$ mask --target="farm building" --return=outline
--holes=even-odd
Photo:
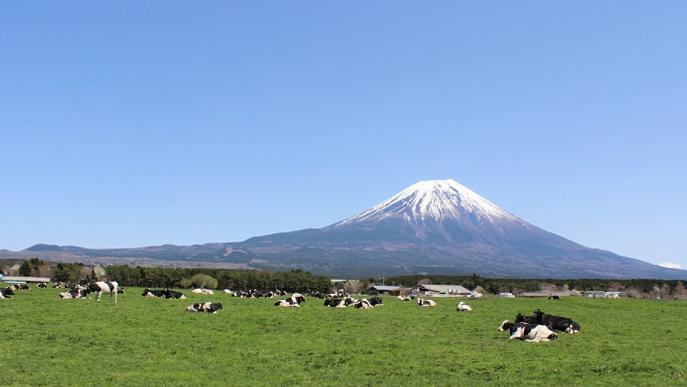
[[[427,285],[418,285],[418,294],[422,296],[446,296],[465,297],[469,296],[474,293],[461,285]]]
[[[551,296],[565,297],[570,296],[571,296],[570,292],[560,291],[548,292],[550,291],[533,291],[529,292],[524,292],[519,294],[520,297],[528,297],[533,298],[542,297],[547,298]]]
[[[44,277],[40,277],[18,276],[4,276],[0,273],[0,281],[8,283],[46,283],[50,282],[50,278]]]
[[[625,292],[619,291],[587,291],[583,292],[584,297],[593,298],[614,298],[612,299],[618,298],[627,297],[626,296]]]
[[[398,286],[393,286],[375,285],[369,287],[365,292],[369,295],[392,295],[397,296],[401,294],[404,289]]]

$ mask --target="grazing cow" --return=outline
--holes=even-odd
[[[89,293],[87,289],[75,288],[65,292],[59,293],[59,298],[62,299],[87,299],[88,297],[88,293]]]
[[[424,307],[432,307],[436,306],[436,302],[435,301],[422,298],[418,298],[417,301],[419,306]]]
[[[47,288],[47,284],[45,283],[39,283],[35,286],[38,288]]]
[[[524,340],[530,342],[550,341],[557,339],[557,334],[544,325],[524,323],[522,322],[512,323],[506,320],[501,325],[499,329],[501,331],[509,330],[510,335],[508,340],[517,339]]]
[[[456,308],[457,311],[461,312],[465,311],[466,312],[471,312],[472,310],[471,306],[468,305],[461,301],[462,302],[459,302]]]
[[[534,313],[534,317],[536,318],[538,324],[545,325],[550,329],[556,331],[564,332],[572,334],[578,333],[581,329],[581,325],[569,318],[545,314],[540,309],[536,309]]]
[[[99,303],[103,293],[107,293],[110,294],[111,298],[114,298],[114,303],[117,303],[118,286],[118,282],[110,282],[98,281],[87,286],[88,292],[96,294],[96,298]]]
[[[195,312],[216,313],[221,310],[223,310],[223,305],[220,303],[216,303],[207,302],[203,303],[196,303],[189,306],[186,309],[187,312]]]
[[[273,306],[288,307],[300,307],[300,303],[305,302],[305,299],[303,295],[299,293],[294,293],[291,297],[285,300],[281,300],[276,302]]]
[[[214,294],[213,290],[201,288],[203,289],[195,289],[191,292],[195,294],[210,295],[214,295]]]

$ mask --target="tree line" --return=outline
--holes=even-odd
[[[251,270],[219,269],[147,267],[133,267],[125,265],[114,265],[106,268],[108,278],[115,279],[124,286],[149,287],[182,287],[203,286],[222,289],[243,290],[255,289],[264,291],[278,289],[290,292],[328,291],[330,287],[330,278],[323,276],[318,276],[302,270],[294,270],[282,272],[275,272]]]

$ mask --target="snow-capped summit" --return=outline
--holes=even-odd
[[[448,219],[463,221],[467,220],[493,223],[497,221],[519,221],[519,219],[463,185],[452,179],[444,180],[430,180],[418,182],[408,187],[392,197],[370,209],[336,224],[333,226],[340,226],[363,222],[373,222],[393,218],[399,218],[411,224],[423,224],[430,220],[439,222]]]

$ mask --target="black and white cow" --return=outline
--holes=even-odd
[[[168,289],[150,289],[146,288],[143,292],[142,296],[147,297],[152,297],[170,299],[186,299],[186,297],[182,292],[175,291]]]
[[[379,306],[383,305],[383,301],[381,297],[371,297],[369,300],[370,304],[373,306]]]
[[[534,316],[527,316],[523,315],[519,312],[515,319],[515,323],[520,323],[537,324],[539,323],[537,318]]]
[[[4,292],[7,290],[0,288],[0,299],[10,299],[11,297],[11,295]]]
[[[435,301],[422,298],[418,298],[417,301],[418,305],[422,307],[432,307],[436,306],[436,302]]]
[[[538,324],[544,325],[553,330],[573,334],[578,333],[581,329],[581,325],[569,318],[545,314],[539,309],[534,311],[534,316]]]
[[[324,304],[325,306],[339,308],[345,308],[352,305],[356,304],[359,300],[349,297],[342,297],[344,298],[336,297],[333,297],[325,299]]]
[[[87,299],[88,297],[88,293],[89,293],[87,289],[77,288],[75,288],[65,292],[59,293],[59,298],[62,299]]]
[[[374,305],[371,304],[369,300],[365,299],[363,299],[358,301],[352,305],[355,308],[366,309],[370,309],[374,308]]]
[[[1,289],[4,297],[7,298],[12,298],[9,296],[11,296],[15,295],[15,291],[13,287],[12,286],[8,286],[7,288]]]
[[[47,288],[47,284],[45,283],[39,283],[35,286],[38,288]]]
[[[186,309],[187,312],[199,312],[212,313],[216,313],[223,309],[223,305],[220,303],[216,303],[207,302],[203,303],[196,303],[189,306]]]
[[[532,324],[521,322],[512,323],[507,320],[504,320],[499,328],[500,331],[504,331],[508,330],[510,334],[509,340],[516,339],[532,342],[549,341],[557,339],[556,333],[544,325],[536,324]]]
[[[290,298],[283,300],[277,301],[274,305],[274,306],[285,307],[300,307],[300,303],[305,302],[305,299],[303,295],[299,293],[293,293],[293,294]]]
[[[402,301],[411,301],[411,297],[407,296],[399,296],[401,295],[397,296],[398,299]]]
[[[472,307],[462,301],[460,301],[456,307],[456,310],[459,312],[470,312],[472,311]]]
[[[560,300],[560,296],[556,295],[551,295],[547,298],[549,299],[552,300],[550,299],[555,300]]]
[[[111,282],[98,281],[87,286],[88,293],[95,293],[97,301],[100,302],[102,294],[105,293],[109,294],[114,299],[114,303],[117,303],[117,299],[118,289],[119,288],[118,283],[113,281]]]

